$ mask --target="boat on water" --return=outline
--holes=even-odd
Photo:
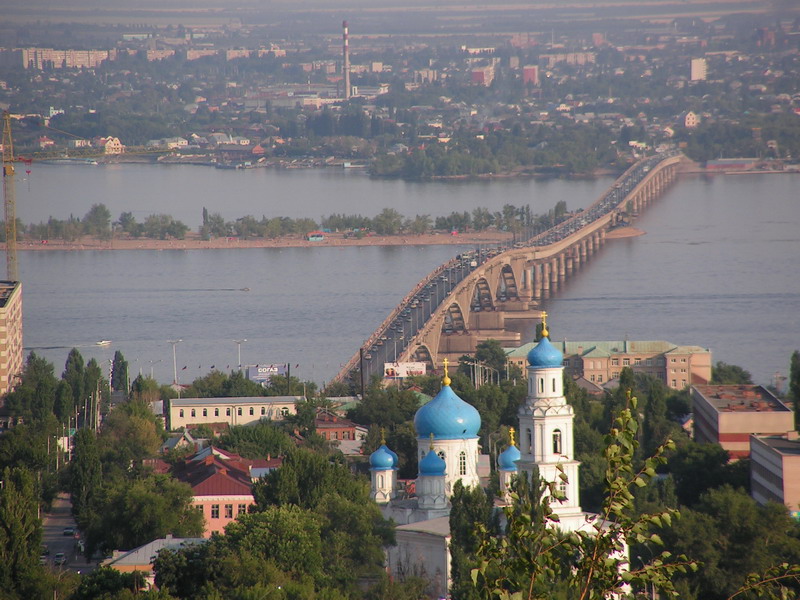
[[[65,157],[61,158],[57,158],[44,160],[40,161],[41,164],[58,165],[85,165],[94,166],[99,164],[98,161],[91,158],[69,157]]]
[[[111,340],[99,340],[101,341],[97,341],[96,344],[98,346],[108,346],[112,343]]]

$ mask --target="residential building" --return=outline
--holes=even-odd
[[[522,70],[523,84],[527,85],[531,83],[534,87],[539,85],[539,69],[538,65],[525,65]]]
[[[707,79],[707,62],[705,58],[693,58],[690,63],[690,81],[703,81]]]
[[[6,394],[14,388],[17,375],[23,370],[23,333],[22,300],[22,282],[0,281],[0,394]]]
[[[230,426],[255,424],[263,418],[275,421],[283,420],[286,416],[296,414],[295,404],[302,400],[302,396],[282,396],[262,397],[251,397],[199,398],[180,398],[169,401],[167,424],[169,430],[175,430],[193,425],[226,423]]]
[[[672,389],[683,389],[690,385],[707,383],[711,377],[712,358],[710,350],[697,346],[677,345],[667,341],[563,341],[551,342],[564,356],[565,372],[575,379],[582,378],[599,386],[618,378],[622,368],[629,367],[635,372],[650,375],[659,379]],[[527,354],[537,345],[535,341],[507,351],[509,363],[525,369]]]
[[[366,437],[367,433],[367,429],[331,411],[324,409],[320,409],[317,413],[314,424],[316,432],[325,439],[334,442],[344,454],[359,454],[363,441]]]
[[[94,139],[94,145],[103,150],[104,153],[108,155],[121,154],[125,152],[125,147],[117,137],[110,136],[108,137],[100,137]]]
[[[774,436],[750,436],[750,458],[751,496],[761,504],[771,501],[785,504],[795,517],[800,517],[800,439],[797,431],[790,431],[784,435]]]
[[[696,441],[703,443],[718,443],[734,458],[742,458],[750,455],[750,435],[767,436],[782,435],[794,428],[794,412],[784,404],[765,388],[759,385],[695,385],[691,388],[694,410],[694,429]]]
[[[137,572],[144,575],[145,588],[151,588],[154,584],[153,561],[160,551],[165,549],[176,551],[190,545],[199,545],[208,541],[204,538],[175,538],[169,533],[165,538],[160,538],[128,551],[113,551],[112,556],[102,562],[102,566],[109,567],[121,573],[128,573]]]
[[[173,468],[172,475],[192,488],[192,506],[203,514],[205,521],[204,537],[209,537],[214,533],[222,533],[226,525],[248,511],[248,507],[256,503],[252,494],[252,482],[257,480],[282,464],[282,459],[269,457],[265,460],[249,460],[209,445]]]

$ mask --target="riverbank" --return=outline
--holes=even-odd
[[[139,238],[116,238],[108,241],[85,236],[71,243],[63,240],[29,241],[18,241],[18,250],[43,251],[133,250],[191,250],[245,248],[337,247],[366,246],[416,246],[439,245],[469,245],[492,244],[507,242],[513,238],[512,233],[496,231],[462,233],[455,235],[441,233],[393,235],[380,236],[348,237],[341,233],[327,233],[322,241],[309,241],[298,235],[293,235],[272,239],[241,239],[237,237],[217,238],[206,240],[201,239],[198,234],[187,234],[186,238],[181,240],[176,239],[162,240]]]

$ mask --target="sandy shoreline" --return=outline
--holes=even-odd
[[[18,251],[80,251],[103,250],[181,250],[267,248],[377,246],[423,245],[467,245],[490,244],[510,241],[513,237],[511,233],[491,231],[489,232],[474,232],[455,235],[443,234],[368,236],[361,238],[345,238],[343,234],[326,234],[324,240],[315,242],[306,240],[299,236],[289,236],[273,239],[242,239],[235,237],[202,240],[195,234],[190,234],[184,239],[159,240],[139,238],[116,238],[112,240],[103,240],[87,237],[71,242],[60,240],[48,240],[44,242],[27,241],[23,240],[18,242]]]

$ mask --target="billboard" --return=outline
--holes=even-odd
[[[264,386],[268,385],[272,376],[275,375],[279,375],[286,376],[287,372],[287,364],[269,364],[267,365],[262,365],[248,366],[246,373],[248,379]]]
[[[426,363],[422,362],[398,362],[394,363],[384,363],[384,378],[401,378],[418,375],[426,375]]]

